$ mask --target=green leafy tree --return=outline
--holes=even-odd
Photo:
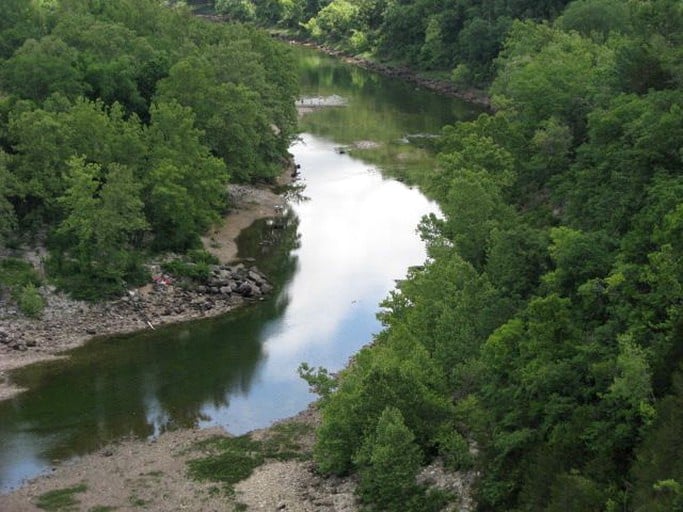
[[[555,265],[555,269],[543,276],[543,281],[553,290],[566,296],[573,295],[580,285],[593,278],[606,276],[611,267],[611,241],[603,233],[585,233],[566,227],[551,228],[550,235],[552,242],[549,248],[549,253]]]
[[[10,114],[9,133],[16,154],[11,167],[16,178],[17,194],[23,201],[17,212],[21,216],[26,214],[26,209],[42,210],[47,217],[57,215],[55,200],[65,191],[67,162],[71,157],[84,155],[90,161],[105,165],[117,163],[136,169],[141,167],[145,158],[145,148],[139,123],[136,117],[125,118],[124,110],[117,103],[107,109],[102,102],[92,102],[81,98],[72,103],[58,95],[46,102],[45,109],[21,111]]]
[[[452,417],[452,408],[445,394],[444,382],[437,369],[433,360],[414,338],[403,331],[395,336],[381,340],[376,348],[362,351],[358,356],[358,363],[344,372],[339,378],[338,390],[327,397],[322,404],[322,420],[314,453],[318,465],[323,472],[339,474],[345,473],[353,468],[353,456],[360,448],[367,432],[373,429],[385,408],[391,406],[398,408],[403,415],[407,426],[413,431],[420,446],[427,446],[436,433]]]
[[[24,0],[6,0],[0,4],[0,59],[5,59],[11,56],[16,49],[21,46],[26,39],[40,37],[43,28],[38,22],[40,19],[40,14],[34,2],[28,2]]]
[[[160,101],[176,100],[184,106],[192,108],[196,115],[197,125],[204,132],[204,140],[214,153],[225,161],[232,176],[244,181],[254,178],[272,178],[279,170],[273,159],[275,151],[271,151],[271,142],[277,137],[270,125],[267,113],[257,91],[240,82],[248,77],[234,76],[225,81],[224,72],[230,73],[229,63],[224,59],[223,66],[217,68],[207,57],[192,56],[182,60],[172,67],[168,77],[159,83]],[[259,80],[263,80],[263,70],[258,68]]]
[[[350,37],[353,29],[357,30],[362,28],[359,18],[360,12],[359,7],[352,2],[345,0],[334,0],[318,12],[318,14],[306,23],[306,28],[314,38],[335,41],[343,40]]]
[[[201,141],[202,132],[194,126],[195,117],[191,110],[175,102],[165,103],[153,104],[151,111],[151,123],[146,133],[149,152],[149,171],[142,176],[144,187],[145,211],[155,234],[155,247],[180,250],[197,246],[199,236],[213,222],[219,220],[219,215],[226,206],[226,189],[229,176],[224,163],[220,159],[213,157]]]
[[[231,19],[246,22],[255,21],[256,11],[255,6],[253,2],[249,0],[216,0],[215,5],[216,12],[227,15]]]
[[[561,475],[557,477],[553,486],[551,500],[547,510],[550,512],[590,512],[602,509],[605,502],[605,494],[600,488],[598,484],[579,474],[573,473]]]
[[[137,270],[130,251],[136,235],[148,227],[142,211],[142,202],[139,197],[140,185],[136,183],[130,170],[124,166],[113,164],[107,170],[96,164],[86,164],[82,157],[69,160],[68,189],[60,201],[65,211],[64,219],[57,231],[61,248],[67,253],[54,255],[58,267],[67,278],[65,283],[74,283],[68,279],[69,273],[73,272],[90,282],[87,290],[69,290],[76,295],[95,292],[102,294],[119,293],[127,276]]]
[[[390,510],[407,509],[408,504],[417,493],[416,477],[422,458],[420,450],[414,441],[414,436],[404,422],[401,412],[394,407],[386,407],[380,417],[374,432],[368,435],[355,458],[360,477],[358,493],[363,501],[373,505],[380,510]]]
[[[548,26],[535,24],[531,22],[515,22],[512,27],[499,61],[501,70],[492,85],[491,92],[497,105],[516,110],[527,130],[534,131],[539,123],[552,117],[569,126],[576,141],[581,141],[585,136],[587,113],[602,103],[608,97],[610,72],[613,67],[614,55],[611,49],[585,38],[574,32],[566,33]]]
[[[647,195],[643,193],[657,175],[674,176],[676,167],[681,165],[681,156],[678,150],[678,142],[683,136],[683,111],[680,107],[681,92],[675,91],[655,91],[643,98],[631,94],[615,96],[606,108],[597,110],[588,116],[588,140],[579,148],[576,163],[572,169],[572,176],[559,187],[558,196],[566,205],[566,220],[585,230],[595,230],[599,227],[614,235],[621,235],[630,229],[633,216],[643,205]]]
[[[58,92],[72,98],[82,94],[87,90],[82,71],[78,62],[78,52],[56,36],[45,36],[39,40],[29,39],[7,60],[2,68],[0,76],[5,89],[21,97],[38,101],[46,99],[51,93]]]
[[[575,30],[584,36],[597,38],[601,41],[605,41],[612,32],[627,33],[631,32],[629,9],[628,5],[617,0],[576,0],[569,3],[561,15],[556,21],[556,25],[566,31]]]
[[[672,392],[663,398],[656,407],[657,411],[656,419],[646,433],[642,444],[637,451],[637,457],[632,469],[635,487],[633,509],[639,512],[683,511],[683,496],[680,482],[683,481],[683,460],[680,455],[683,451],[683,442],[679,433],[683,427],[683,380],[681,371],[677,370],[674,375],[674,383]]]
[[[10,181],[11,177],[7,169],[6,163],[8,159],[8,155],[0,150],[0,243],[4,242],[6,238],[13,230],[16,226],[16,218],[14,208],[9,199],[12,193],[10,189]]]

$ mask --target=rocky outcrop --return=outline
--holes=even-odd
[[[261,300],[274,289],[264,274],[255,267],[240,263],[233,265],[216,265],[211,267],[209,277],[204,283],[192,283],[177,281],[171,276],[166,276],[138,289],[130,290],[120,299],[94,304],[73,300],[50,286],[41,287],[40,292],[47,304],[40,319],[27,319],[10,300],[0,301],[0,353],[33,352],[53,354],[80,344],[92,336],[126,333],[144,329],[153,329],[160,325],[213,316],[223,314],[247,302]]]

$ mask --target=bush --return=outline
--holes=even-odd
[[[219,262],[218,258],[209,252],[205,250],[201,249],[197,249],[188,251],[187,255],[187,259],[191,262],[198,264],[205,264],[209,265],[214,264],[218,264]]]
[[[422,457],[419,447],[415,443],[415,437],[405,424],[401,412],[393,407],[386,407],[380,418],[375,433],[368,436],[355,459],[358,466],[360,477],[358,492],[363,502],[375,505],[378,509],[400,510],[420,493],[415,481]]]
[[[36,286],[40,285],[41,281],[40,277],[31,264],[23,260],[15,258],[8,258],[0,261],[0,284],[12,288],[19,288],[28,284],[32,284]]]
[[[206,263],[195,263],[182,260],[173,260],[162,264],[161,267],[164,272],[172,275],[177,278],[183,278],[183,277],[198,281],[204,282],[208,279],[210,272],[209,265]]]
[[[469,450],[469,446],[467,441],[460,433],[455,430],[449,430],[441,433],[438,437],[439,452],[443,457],[445,465],[453,470],[468,469],[472,467],[473,460]]]
[[[26,315],[32,318],[36,318],[40,316],[44,310],[45,304],[44,300],[35,285],[31,283],[22,287],[19,293],[18,300],[18,304],[21,311]]]

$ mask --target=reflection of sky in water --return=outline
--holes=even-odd
[[[57,436],[34,436],[31,430],[30,426],[26,425],[26,431],[15,436],[7,443],[2,448],[2,457],[0,457],[0,474],[4,482],[9,475],[36,475],[46,471],[46,461],[39,455],[44,447],[50,445]],[[16,481],[10,483],[19,483],[20,479]]]
[[[425,258],[424,246],[415,232],[422,216],[438,208],[420,193],[394,180],[386,180],[362,161],[335,152],[334,143],[306,134],[290,149],[301,169],[305,186],[304,195],[311,199],[292,205],[300,219],[301,246],[296,252],[299,264],[297,273],[283,292],[290,298],[284,316],[264,328],[264,351],[266,356],[260,372],[255,376],[249,396],[231,396],[228,409],[206,404],[201,411],[209,418],[202,425],[222,425],[235,434],[243,433],[255,424],[265,425],[276,419],[293,414],[305,407],[312,397],[306,393],[306,384],[298,377],[296,369],[302,361],[336,370],[345,365],[351,355],[368,342],[381,327],[375,316],[380,302],[394,286],[395,280],[403,278],[409,266],[422,263]]]
[[[307,384],[297,376],[297,368],[302,361],[336,371],[381,328],[376,316],[378,306],[410,266],[424,262],[424,248],[415,231],[421,216],[437,208],[417,191],[393,180],[384,179],[364,162],[336,152],[333,142],[307,135],[290,149],[301,167],[305,200],[291,204],[299,221],[300,246],[295,251],[297,269],[280,294],[284,311],[259,317],[259,308],[243,310],[245,322],[239,321],[239,313],[227,317],[223,323],[203,323],[97,345],[82,348],[83,360],[72,355],[71,364],[36,373],[35,389],[6,404],[0,411],[8,417],[8,424],[0,424],[0,493],[45,470],[57,459],[85,453],[123,435],[154,436],[173,426],[197,422],[200,426],[219,425],[237,435],[294,414],[306,407],[315,397],[308,393]]]

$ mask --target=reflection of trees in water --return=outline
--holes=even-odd
[[[257,370],[263,362],[262,342],[264,328],[284,313],[289,301],[277,297],[278,293],[292,277],[297,267],[297,258],[292,253],[299,245],[298,218],[289,210],[276,224],[260,221],[246,231],[239,240],[242,257],[256,258],[258,267],[267,274],[276,288],[273,297],[225,316],[114,338],[103,339],[72,351],[70,359],[31,366],[18,371],[15,376],[17,383],[30,389],[15,400],[0,402],[0,459],[4,458],[2,446],[28,442],[41,447],[39,455],[49,462],[93,451],[112,441],[126,436],[145,437],[168,429],[192,427],[203,419],[201,409],[206,404],[227,407],[231,396],[247,394]]]
[[[388,77],[358,68],[319,54],[310,49],[298,48],[294,50],[298,60],[301,89],[305,94],[325,96],[336,94],[349,100],[348,108],[341,111],[337,109],[321,109],[300,119],[300,126],[302,130],[331,138],[340,143],[351,143],[358,140],[373,140],[386,143],[401,138],[407,133],[439,133],[442,126],[475,117],[483,110],[456,99],[447,98],[418,87],[399,79]]]
[[[259,219],[241,233],[237,240],[239,249],[238,254],[240,258],[256,260],[259,268],[270,278],[278,289],[291,279],[297,266],[297,256],[293,253],[300,245],[300,236],[298,231],[299,219],[290,208],[281,217],[273,218]],[[288,195],[290,200],[298,201],[305,200],[301,192],[301,187],[295,186],[290,188]]]

